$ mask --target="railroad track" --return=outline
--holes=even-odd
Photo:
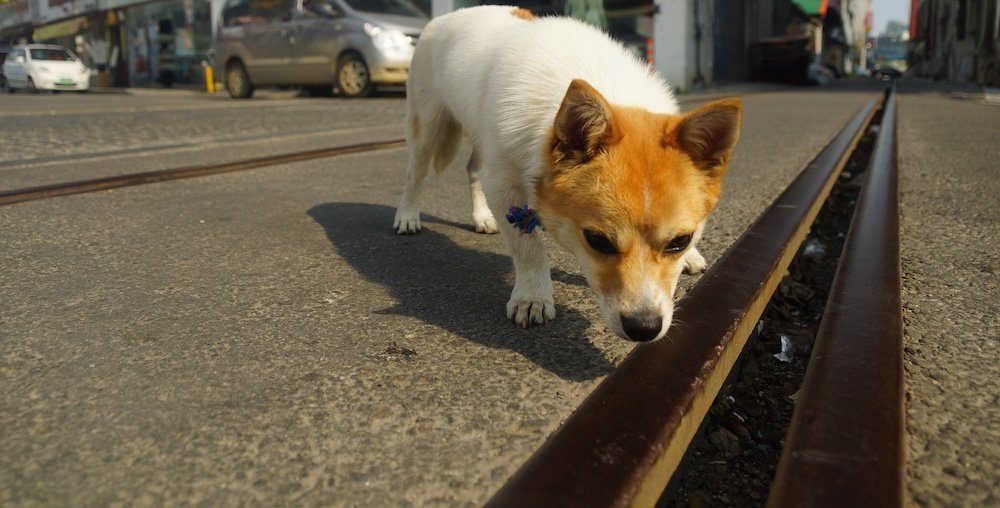
[[[638,347],[488,502],[488,506],[652,506],[663,501],[663,493],[681,466],[706,417],[740,359],[762,315],[862,135],[881,117],[878,136],[809,363],[767,502],[771,507],[902,505],[904,470],[900,294],[894,92],[874,96],[678,304],[675,320],[686,325],[671,328],[665,339]],[[138,173],[0,192],[0,206],[47,198],[246,170],[306,160],[402,147],[404,140],[390,140],[217,164]]]
[[[365,143],[264,157],[226,163],[194,166],[127,174],[100,178],[67,182],[0,192],[0,206],[69,195],[101,191],[124,187],[149,184],[182,179],[255,169],[264,167],[322,158],[396,148],[405,146],[405,141],[400,139],[386,141]]]
[[[638,346],[489,501],[487,506],[655,506],[662,497],[755,329],[762,314],[861,136],[866,132],[878,112],[882,118],[878,136],[830,294],[767,503],[771,507],[828,506],[902,506],[904,459],[902,344],[896,171],[895,94],[888,92],[873,98],[684,297],[674,318],[686,326],[672,327],[662,341]]]

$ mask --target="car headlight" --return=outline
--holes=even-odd
[[[388,30],[376,25],[369,23],[365,23],[364,28],[365,32],[372,40],[375,47],[381,50],[398,50],[410,45],[410,38],[401,32],[393,30]]]

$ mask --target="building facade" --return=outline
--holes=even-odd
[[[33,26],[31,7],[28,0],[8,0],[4,1],[0,1],[0,42],[24,42],[30,39]]]
[[[984,86],[1000,87],[1000,0],[913,0],[910,31],[910,50],[908,58],[909,69],[916,75],[936,79],[974,82]]]
[[[714,84],[758,79],[804,80],[815,66],[823,63],[837,74],[846,74],[866,65],[865,42],[870,23],[870,0],[517,0],[505,2],[529,9],[539,15],[569,15],[599,26],[650,62],[673,86],[682,91]],[[202,63],[210,59],[212,35],[223,0],[0,0],[0,42],[53,42],[71,48],[96,70],[95,86],[195,86],[204,82]],[[480,0],[414,0],[414,4],[436,16],[463,7],[495,2]]]
[[[802,63],[778,73],[777,79],[804,80],[811,63],[825,63],[839,74],[847,74],[866,65],[866,41],[871,22],[871,0],[522,0],[509,3],[529,9],[538,14],[564,14],[580,18],[602,28],[642,55],[674,86],[682,91],[714,84],[773,77],[773,73],[761,73],[769,55],[793,53]],[[459,8],[493,2],[474,0],[431,0],[431,13],[436,16]]]

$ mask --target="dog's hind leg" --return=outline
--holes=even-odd
[[[393,226],[398,234],[412,234],[417,232],[421,229],[419,205],[419,198],[422,185],[428,171],[433,153],[432,147],[428,141],[433,135],[422,120],[417,112],[410,110],[407,115],[406,128],[406,137],[408,149],[407,175],[402,194],[401,200],[395,215]]]
[[[472,199],[472,216],[475,229],[477,233],[494,234],[498,232],[496,220],[490,210],[484,193],[480,176],[481,166],[481,158],[478,149],[474,148],[467,165],[467,169]]]
[[[410,234],[418,232],[421,228],[419,205],[419,198],[423,182],[431,165],[440,173],[453,160],[462,136],[461,129],[446,110],[440,108],[436,110],[408,111],[406,126],[406,136],[409,152],[407,167],[407,175],[400,203],[395,215],[393,227],[398,234]]]

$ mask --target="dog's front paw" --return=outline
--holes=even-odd
[[[507,317],[523,328],[527,328],[532,324],[543,324],[555,318],[555,311],[554,302],[550,292],[549,296],[526,294],[528,293],[520,294],[515,290],[507,304]]]
[[[419,211],[408,211],[401,208],[396,210],[393,226],[397,234],[403,235],[406,234],[414,234],[420,231],[421,227]]]
[[[707,268],[707,263],[705,259],[696,248],[691,248],[685,255],[683,259],[684,265],[684,273],[691,274],[696,274],[704,272]]]
[[[492,215],[487,212],[487,214],[478,216],[474,213],[473,220],[476,233],[491,234],[496,234],[498,230],[496,221]]]

